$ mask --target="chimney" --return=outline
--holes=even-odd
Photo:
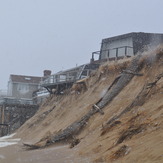
[[[51,70],[44,70],[43,75],[44,73],[44,77],[47,77],[51,75]]]

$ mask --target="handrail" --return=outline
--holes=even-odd
[[[43,81],[42,81],[40,85],[44,87],[44,86],[53,84],[57,84],[70,82],[74,82],[80,78],[83,71],[86,65],[83,65],[67,70],[51,75],[46,79]]]
[[[34,105],[33,100],[31,99],[20,99],[9,97],[3,97],[1,98],[0,99],[0,105],[7,105],[5,104],[10,105]]]
[[[120,47],[114,48],[102,50],[98,51],[92,52],[94,54],[98,54],[103,51],[107,51],[112,50],[124,48],[129,48],[133,49],[133,47],[129,46],[122,46]]]
[[[127,55],[127,50],[128,48],[133,49],[133,47],[129,46],[122,46],[120,47],[114,48],[102,50],[98,51],[92,52],[92,60],[94,60],[94,56],[95,54],[99,55],[103,52],[107,52],[108,50],[108,52],[114,50],[116,50],[116,57],[118,57],[118,50],[124,48],[125,50],[125,54],[123,55]]]
[[[83,71],[85,69],[86,65],[83,65],[82,70],[80,71],[78,76],[77,79],[80,79]]]

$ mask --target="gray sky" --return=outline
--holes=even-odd
[[[91,57],[91,52],[96,51],[100,49],[100,44],[102,39],[105,38],[131,32],[144,32],[163,33],[163,0],[0,0],[0,89],[7,89],[7,84],[10,74],[25,75],[42,76],[45,69],[50,69],[53,73],[70,68],[86,63],[88,63]]]

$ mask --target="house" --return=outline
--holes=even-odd
[[[32,99],[33,92],[37,90],[38,90],[40,82],[41,82],[42,78],[42,77],[29,76],[17,75],[10,75],[9,81],[8,84],[8,96],[14,97],[15,98],[19,98],[17,99],[21,98]]]
[[[137,54],[139,52],[141,52],[149,48],[149,47],[151,48],[162,43],[163,43],[163,34],[150,33],[146,33],[140,32],[139,33],[133,32],[134,33],[130,33],[117,36],[108,38],[102,40],[101,47],[99,54],[99,60],[109,59],[114,58],[120,58],[126,56],[133,56]]]
[[[95,70],[99,67],[99,64],[95,63],[88,63],[90,64],[86,64],[78,66],[75,67],[67,70],[61,71],[52,75],[51,75],[46,79],[42,82],[41,81],[41,86],[45,88],[52,94],[63,94],[65,90],[66,90],[72,87],[73,84],[77,81],[84,78],[88,77],[91,72]]]

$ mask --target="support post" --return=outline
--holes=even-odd
[[[116,58],[118,58],[118,48],[116,48]]]
[[[125,46],[125,56],[127,56],[127,46]]]
[[[1,123],[4,124],[5,118],[4,112],[5,110],[5,105],[3,105],[1,111]]]

